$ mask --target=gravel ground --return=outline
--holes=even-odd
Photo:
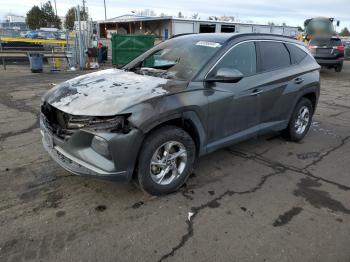
[[[329,70],[322,70],[322,88],[320,101],[309,135],[300,143],[290,143],[277,136],[262,137],[215,152],[198,160],[194,171],[186,185],[177,193],[162,197],[150,197],[131,185],[96,180],[74,176],[65,171],[49,158],[42,148],[37,115],[42,94],[56,83],[77,76],[78,72],[66,72],[35,74],[30,73],[27,67],[9,66],[7,71],[0,70],[1,85],[0,92],[0,261],[280,261],[350,261],[350,62],[345,62],[344,71],[339,74]],[[189,211],[193,214],[188,221]]]

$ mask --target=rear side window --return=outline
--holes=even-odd
[[[289,51],[291,58],[291,63],[293,64],[297,64],[299,63],[306,57],[307,53],[305,52],[300,48],[295,45],[287,43],[286,44],[286,45]]]
[[[239,44],[233,48],[222,58],[217,67],[218,68],[226,67],[231,68],[233,68],[239,70],[244,76],[248,76],[252,75],[256,73],[256,53],[255,46],[254,42],[247,42],[245,43]]]
[[[339,39],[331,39],[331,46],[341,46],[342,44],[341,40]]]
[[[258,42],[260,53],[260,71],[262,72],[287,67],[290,65],[290,58],[289,53],[287,49],[283,43],[279,42],[265,41],[260,41],[262,42]]]

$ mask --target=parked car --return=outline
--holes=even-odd
[[[316,37],[311,39],[309,43],[309,48],[311,53],[315,58],[319,65],[329,68],[334,68],[337,73],[342,71],[344,56],[344,51],[345,49],[340,38],[336,37]]]
[[[177,37],[166,41],[152,48],[121,69],[108,69],[77,77],[58,85],[46,93],[42,101],[40,122],[44,147],[56,162],[72,173],[102,178],[129,181],[133,178],[137,179],[142,189],[151,194],[160,195],[176,191],[186,180],[191,173],[195,159],[216,150],[253,137],[271,132],[281,131],[286,138],[292,141],[300,141],[308,132],[319,96],[320,82],[319,66],[304,44],[290,38],[265,34],[195,34]]]
[[[25,38],[29,31],[22,31],[21,33],[20,31],[20,36],[21,38]]]
[[[350,60],[350,39],[342,39],[342,43],[343,43],[345,49],[344,54],[344,59]]]
[[[25,35],[26,38],[37,39],[39,36],[38,32],[36,31],[28,31]]]

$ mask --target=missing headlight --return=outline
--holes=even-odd
[[[67,123],[67,128],[72,129],[83,129],[95,131],[102,131],[113,132],[128,133],[130,130],[130,126],[127,119],[130,115],[119,115],[117,116],[100,116],[102,117],[96,116],[71,116]]]

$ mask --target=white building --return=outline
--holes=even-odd
[[[194,33],[265,33],[278,34],[292,37],[296,37],[298,31],[297,27],[269,25],[263,24],[245,23],[229,21],[201,20],[178,18],[168,16],[160,17],[150,17],[134,15],[125,15],[101,21],[97,21],[100,38],[109,38],[111,33],[138,34],[154,34],[159,40],[163,40],[179,34]]]
[[[10,14],[12,15],[7,15],[6,17],[6,21],[9,23],[25,23],[25,17],[23,16],[16,15]]]

